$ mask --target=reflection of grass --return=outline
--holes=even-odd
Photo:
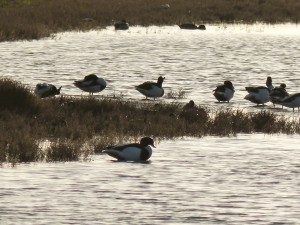
[[[151,102],[136,102],[117,99],[98,99],[91,97],[86,98],[64,97],[59,97],[47,99],[40,99],[32,94],[23,84],[7,79],[0,79],[0,102],[1,106],[0,117],[0,162],[9,162],[13,163],[44,160],[49,161],[59,161],[88,160],[91,153],[100,152],[106,146],[121,142],[138,141],[141,136],[151,136],[158,140],[166,138],[173,138],[185,136],[201,137],[207,135],[229,136],[239,133],[251,133],[255,132],[272,133],[285,133],[289,134],[300,133],[300,122],[279,117],[268,111],[261,111],[254,113],[247,113],[240,110],[220,109],[212,112],[208,108],[198,107],[184,108],[179,103],[173,104]],[[43,145],[45,139],[49,144]]]
[[[167,94],[166,92],[166,97],[172,99],[182,99],[186,98],[186,92],[182,89],[178,90],[180,91],[175,91],[171,89]]]
[[[0,41],[8,40],[27,39],[38,39],[44,37],[48,37],[53,33],[63,31],[96,29],[110,25],[116,20],[125,19],[132,25],[173,25],[183,23],[231,23],[236,21],[245,23],[264,22],[268,23],[285,22],[298,22],[300,17],[299,13],[300,7],[300,0],[255,0],[251,1],[233,0],[178,0],[174,1],[156,0],[122,0],[118,1],[98,0],[81,0],[81,1],[69,0],[0,0]],[[161,6],[167,2],[171,7],[167,9]]]

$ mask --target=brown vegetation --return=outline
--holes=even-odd
[[[111,1],[103,0],[0,0],[0,41],[10,41],[22,39],[38,39],[44,37],[49,37],[51,34],[63,31],[98,29],[110,25],[119,20],[125,19],[132,25],[140,25],[144,26],[153,25],[172,25],[189,22],[190,23],[230,23],[235,22],[252,23],[257,21],[269,23],[290,22],[298,22],[300,15],[300,1],[296,0],[109,0]],[[171,8],[161,7],[165,4],[169,4]]]
[[[254,113],[244,112],[240,110],[229,109],[213,111],[202,107],[184,107],[179,103],[168,104],[160,102],[147,101],[137,102],[112,99],[97,99],[93,97],[86,98],[60,97],[45,99],[41,99],[34,95],[21,83],[9,79],[1,78],[0,83],[0,104],[1,108],[0,115],[0,163],[7,162],[13,163],[44,160],[49,161],[61,161],[86,160],[95,152],[100,152],[104,147],[125,141],[136,141],[143,136],[152,136],[157,140],[167,138],[167,139],[185,136],[201,137],[207,135],[230,136],[239,133],[251,133],[255,132],[272,133],[285,133],[289,134],[300,133],[300,122],[280,117],[269,111],[261,111]]]

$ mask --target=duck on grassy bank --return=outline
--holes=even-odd
[[[206,26],[202,24],[198,26],[192,23],[184,23],[186,24],[181,24],[179,25],[180,29],[196,30],[198,29],[201,30],[206,30]]]
[[[186,110],[191,109],[195,107],[195,102],[192,100],[189,101],[189,102],[184,105],[183,109]]]
[[[146,161],[150,158],[152,154],[152,150],[151,146],[155,148],[153,139],[149,137],[143,137],[140,141],[140,143],[124,144],[123,144],[107,147],[103,152],[114,158],[115,158],[120,161],[132,161],[136,162],[141,161]]]
[[[36,85],[34,92],[37,95],[42,98],[50,97],[52,96],[59,95],[62,87],[57,88],[57,87],[52,84],[42,83],[40,83]]]
[[[128,30],[129,28],[129,24],[125,21],[127,20],[122,20],[120,21],[119,21],[114,24],[115,30]]]
[[[88,92],[91,94],[100,92],[105,89],[107,84],[105,80],[103,78],[99,78],[96,74],[92,74],[85,76],[84,79],[75,81],[74,84],[77,87],[83,91]]]
[[[165,78],[165,77],[160,76],[155,84],[155,82],[150,82],[148,81],[141,84],[137,86],[136,85],[136,90],[138,91],[145,96],[146,96],[146,100],[149,97],[153,97],[155,101],[155,98],[162,97],[164,94],[164,89],[162,88],[162,84]]]
[[[245,88],[248,93],[244,98],[245,99],[250,101],[258,105],[260,104],[264,105],[266,103],[270,101],[270,92],[273,88],[272,82],[272,78],[271,77],[267,77],[266,84],[266,86],[249,87],[245,87]]]
[[[224,81],[224,84],[222,85],[216,86],[218,87],[214,90],[214,94],[213,94],[218,101],[221,102],[228,102],[233,98],[235,90],[234,89],[233,85],[231,81]]]

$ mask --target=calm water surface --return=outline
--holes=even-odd
[[[247,135],[241,134],[236,137],[229,138],[209,137],[198,139],[188,137],[171,141],[163,141],[158,143],[150,162],[145,164],[135,163],[120,163],[113,161],[106,155],[91,156],[91,162],[53,163],[40,163],[22,164],[14,168],[1,167],[0,172],[0,224],[230,224],[273,224],[300,224],[300,147],[299,135],[269,135],[257,134]],[[272,26],[258,24],[254,25],[237,25],[207,26],[207,32],[181,30],[177,27],[132,27],[129,31],[115,32],[112,27],[102,30],[87,32],[74,32],[58,34],[54,38],[28,42],[8,42],[0,43],[0,76],[11,77],[24,83],[33,89],[38,82],[46,82],[61,86],[63,95],[87,95],[72,85],[73,81],[81,78],[90,73],[97,73],[108,81],[108,86],[99,96],[123,95],[125,99],[140,100],[144,98],[133,87],[147,80],[155,80],[161,75],[166,77],[164,87],[166,92],[183,90],[187,92],[187,98],[179,101],[186,102],[192,99],[198,104],[210,107],[231,107],[258,111],[252,104],[243,99],[246,94],[243,87],[251,85],[264,85],[267,76],[272,76],[275,87],[283,82],[287,84],[287,90],[291,93],[300,92],[300,71],[299,67],[300,55],[300,26],[287,24]],[[216,104],[212,92],[216,85],[223,83],[225,79],[231,79],[237,91],[230,104]],[[266,108],[299,120],[299,112],[293,113],[291,109],[273,110],[270,103]],[[175,100],[163,97],[162,101],[171,102]]]

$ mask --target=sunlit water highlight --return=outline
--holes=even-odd
[[[50,163],[35,163],[19,165],[15,168],[1,168],[0,211],[0,224],[200,224],[300,224],[300,186],[299,179],[300,167],[299,136],[253,134],[249,135],[240,134],[236,137],[229,138],[207,137],[200,139],[188,138],[159,142],[149,163],[117,163],[105,155],[92,156],[92,162]],[[299,59],[300,28],[296,25],[268,25],[257,24],[253,25],[208,25],[206,31],[193,31],[181,30],[177,27],[133,27],[126,31],[114,31],[112,27],[102,30],[86,32],[73,32],[58,34],[54,38],[27,42],[8,42],[0,43],[0,75],[18,80],[32,88],[39,82],[48,82],[62,87],[62,95],[87,95],[72,85],[73,81],[81,78],[90,73],[98,73],[108,81],[108,86],[100,95],[110,96],[123,93],[125,99],[140,100],[144,98],[133,87],[147,80],[155,81],[160,74],[166,77],[164,85],[165,92],[183,90],[187,92],[187,98],[179,101],[184,102],[193,99],[197,104],[212,107],[220,107],[212,96],[212,90],[226,79],[232,80],[236,93],[230,104],[222,104],[221,107],[231,107],[257,111],[252,104],[243,99],[246,94],[243,87],[251,85],[264,85],[267,76],[272,76],[275,86],[285,82],[290,93],[300,92]],[[297,119],[300,114],[289,109],[279,110],[271,109],[272,105],[268,104],[267,110],[272,110]],[[162,98],[163,101],[172,102],[173,99]]]

